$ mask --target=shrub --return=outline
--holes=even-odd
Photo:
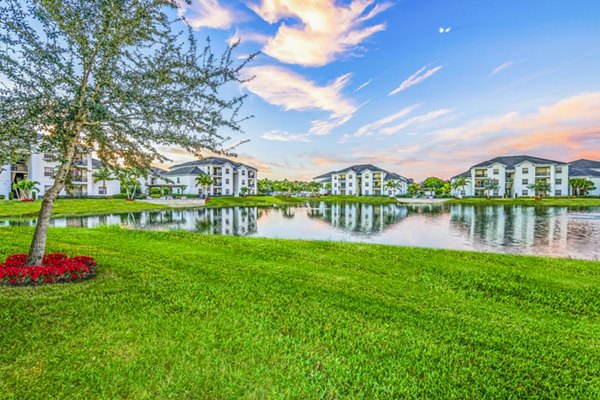
[[[89,278],[95,275],[95,268],[97,264],[93,258],[85,256],[78,256],[70,258],[67,255],[59,253],[45,255],[41,266],[26,266],[27,254],[17,254],[8,256],[4,263],[0,263],[0,285],[19,286],[46,284],[64,282],[70,282]]]
[[[6,198],[6,196],[2,194],[0,194],[0,200],[5,200]]]

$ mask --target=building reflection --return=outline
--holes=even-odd
[[[566,249],[570,235],[585,235],[586,224],[578,225],[570,218],[567,207],[476,206],[468,206],[456,205],[450,207],[451,219],[451,228],[467,236],[470,243],[480,243],[510,247],[514,246],[531,248],[541,246],[553,249]]]
[[[333,227],[347,231],[358,232],[368,234],[382,232],[387,228],[398,223],[407,216],[409,212],[406,207],[399,207],[394,204],[379,205],[361,204],[328,204],[324,202],[311,205],[308,209],[307,214],[309,218],[322,220],[332,225]]]

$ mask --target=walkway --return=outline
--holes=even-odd
[[[203,207],[205,204],[205,200],[197,199],[173,199],[169,200],[163,199],[148,199],[146,200],[138,200],[140,201],[152,204],[164,205],[168,206],[172,208],[188,208]]]

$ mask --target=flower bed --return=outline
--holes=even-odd
[[[66,254],[55,253],[45,255],[41,266],[26,266],[27,254],[17,254],[8,256],[5,262],[0,264],[0,285],[19,286],[57,283],[64,282],[69,282],[87,279],[95,275],[95,268],[97,264],[93,258],[85,256],[78,256],[70,258]]]

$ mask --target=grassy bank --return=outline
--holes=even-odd
[[[49,250],[96,256],[100,274],[90,282],[32,288],[0,288],[0,397],[17,399],[88,398],[303,398],[598,398],[600,394],[600,263],[370,245],[206,236],[180,232],[145,232],[103,228],[98,230],[55,229],[50,231]],[[32,231],[25,228],[4,228],[0,230],[0,257],[25,249]]]
[[[394,204],[396,201],[387,197],[368,197],[346,196],[321,196],[317,198],[306,197],[282,196],[250,196],[246,197],[224,197],[212,198],[205,206],[210,207],[247,206],[267,207],[274,206],[296,205],[314,201],[317,202],[322,201],[330,203],[350,203],[373,204]]]
[[[138,201],[130,202],[119,199],[60,199],[55,201],[55,206],[52,217],[82,216],[89,215],[98,215],[116,213],[123,213],[135,211],[156,210],[158,209],[169,208],[168,206],[152,204]],[[41,206],[41,200],[31,202],[9,201],[0,201],[0,218],[12,218],[33,217],[37,216]]]
[[[455,199],[451,200],[446,204],[460,204],[483,205],[510,205],[533,206],[546,206],[569,207],[588,207],[592,206],[596,207],[600,207],[600,198],[574,198],[552,197],[546,197],[540,200],[536,200],[535,198],[521,198],[511,199],[493,198],[489,200],[482,198],[477,198]]]

